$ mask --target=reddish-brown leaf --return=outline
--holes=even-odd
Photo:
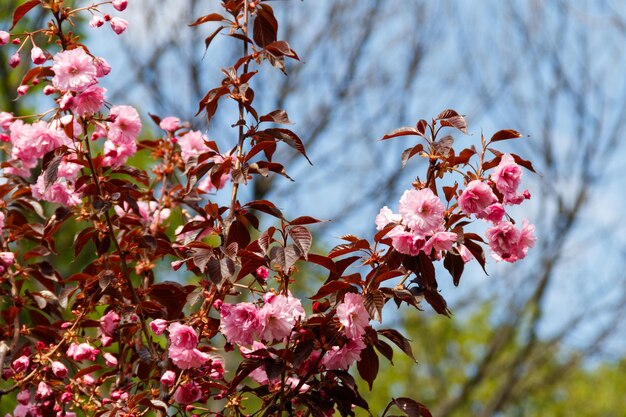
[[[294,243],[300,250],[305,260],[307,259],[308,253],[311,247],[312,241],[312,236],[306,227],[298,225],[289,228],[288,233],[294,242]]]
[[[420,131],[417,129],[409,126],[407,127],[403,127],[396,129],[389,133],[383,136],[384,137],[380,140],[385,140],[396,137],[400,136],[415,135],[421,135]]]
[[[424,405],[413,400],[409,398],[401,397],[392,400],[392,403],[401,410],[409,417],[432,417],[432,415]]]
[[[406,165],[409,159],[410,159],[415,155],[423,151],[423,145],[421,144],[417,144],[417,145],[411,148],[409,148],[402,152],[401,159],[402,168],[404,168]]]
[[[357,367],[359,374],[363,380],[367,382],[370,390],[371,391],[373,387],[373,383],[378,373],[379,369],[379,360],[377,355],[375,351],[371,345],[367,345],[366,348],[361,351],[361,355],[358,364],[357,362]]]
[[[277,35],[278,25],[272,9],[269,5],[262,3],[257,10],[257,15],[254,21],[253,30],[253,38],[256,44],[263,48],[277,40]]]
[[[519,132],[515,130],[509,129],[504,129],[506,130],[501,130],[495,133],[491,138],[489,142],[504,141],[502,140],[514,139],[523,137],[523,135]]]
[[[31,10],[35,7],[40,4],[40,0],[31,0],[22,4],[16,8],[14,12],[12,21],[12,25],[9,30],[9,31],[13,29],[22,18]]]
[[[217,13],[212,13],[207,15],[206,15],[199,18],[195,21],[192,23],[188,25],[191,26],[197,26],[207,22],[217,21],[221,21],[226,19],[221,15]]]
[[[280,124],[293,124],[289,119],[287,112],[283,110],[278,109],[260,117],[260,122],[272,122]]]

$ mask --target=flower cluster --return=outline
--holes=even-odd
[[[441,251],[450,249],[457,239],[456,233],[445,231],[443,223],[445,209],[442,201],[428,188],[417,190],[413,189],[405,191],[400,200],[399,207],[399,214],[395,214],[386,206],[382,208],[375,220],[378,230],[383,230],[390,224],[396,225],[386,235],[392,239],[392,246],[400,253],[413,256],[417,255],[422,251],[428,255],[434,250],[437,257]]]
[[[261,340],[269,343],[283,340],[289,336],[297,322],[306,316],[300,300],[289,293],[287,296],[280,294],[266,293],[263,299],[265,304],[259,309],[252,303],[223,304],[220,311],[221,323],[221,331],[230,343],[249,347],[255,339]]]
[[[489,221],[493,225],[485,232],[492,252],[492,257],[498,261],[514,262],[524,258],[529,250],[535,244],[534,227],[525,220],[521,229],[517,229],[511,221],[502,221],[506,214],[505,205],[518,205],[531,196],[527,190],[519,194],[518,189],[521,182],[522,172],[521,168],[510,154],[503,154],[500,162],[494,169],[490,177],[491,181],[474,180],[469,182],[458,198],[458,205],[462,212],[469,216],[473,215],[477,218]]]

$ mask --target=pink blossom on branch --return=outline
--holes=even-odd
[[[173,398],[177,403],[182,404],[189,404],[197,401],[201,398],[202,394],[201,390],[199,385],[194,382],[188,382],[179,386],[174,393]]]
[[[177,130],[180,126],[180,119],[176,117],[170,116],[170,117],[163,118],[159,124],[159,127],[164,130],[169,132],[173,132]]]
[[[432,234],[437,231],[442,227],[443,215],[445,208],[441,199],[434,194],[429,188],[418,190],[413,189],[405,191],[400,200],[399,207],[399,212],[403,219],[403,223],[414,231],[426,235]]]
[[[168,351],[168,355],[174,364],[181,369],[197,368],[207,362],[209,358],[207,354],[196,349],[198,342],[198,337],[195,331],[192,327],[186,325],[182,325],[178,323],[172,323],[168,328],[170,345]]]
[[[246,303],[230,304],[224,303],[221,308],[220,312],[221,322],[220,328],[228,342],[239,345],[250,346],[262,328],[262,323],[259,316],[259,312],[255,305],[251,303]]]
[[[392,247],[400,253],[413,256],[417,256],[424,246],[425,242],[425,236],[408,231],[407,232],[403,226],[397,226],[386,235],[392,239]]]
[[[464,213],[469,214],[475,214],[480,213],[493,203],[497,201],[497,199],[490,186],[484,182],[479,180],[473,180],[468,184],[466,188],[461,194],[458,199],[459,206]]]
[[[261,324],[261,328],[259,337],[263,340],[270,342],[275,340],[279,341],[288,337],[297,321],[304,318],[305,313],[300,301],[289,293],[288,296],[280,295],[275,295],[271,293],[266,293],[264,297],[265,305],[258,311],[258,317]]]
[[[83,48],[78,47],[74,49],[60,52],[54,55],[54,64],[51,69],[55,74],[52,80],[53,86],[59,90],[65,91],[80,92],[96,82],[96,69],[93,58],[87,54]]]
[[[114,332],[117,328],[120,322],[120,316],[113,310],[108,311],[100,320],[100,329],[104,335],[112,336]]]
[[[360,340],[369,324],[370,318],[369,314],[364,306],[364,301],[361,294],[351,293],[346,293],[342,302],[337,307],[337,317],[339,321],[344,327],[344,332],[349,339],[355,340],[359,339]]]
[[[390,223],[399,223],[402,221],[402,217],[398,214],[393,213],[387,206],[384,206],[376,217],[375,222],[378,231],[385,229],[383,228]]]
[[[67,356],[76,361],[81,361],[86,360],[95,361],[99,352],[99,350],[86,343],[77,344],[72,342],[66,352]]]
[[[517,192],[519,186],[521,182],[522,172],[521,168],[510,154],[504,154],[498,166],[494,170],[491,175],[491,179],[495,182],[496,188],[504,195],[504,204],[520,204],[525,199],[523,195]]]
[[[525,257],[529,248],[534,246],[535,241],[534,232],[535,228],[524,219],[522,228],[518,230],[511,222],[502,222],[487,230],[486,235],[488,239],[490,247],[493,252],[492,257],[498,261],[514,262]]]

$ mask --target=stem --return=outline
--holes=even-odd
[[[120,258],[120,267],[127,286],[130,292],[133,303],[137,306],[139,305],[141,301],[136,292],[131,279],[130,273],[128,269],[126,255],[120,246],[108,211],[105,211],[104,215],[108,233]],[[87,151],[85,155],[90,168],[91,174],[100,198],[104,197],[98,175],[93,164],[89,139],[86,135],[84,142],[85,142]],[[146,339],[150,350],[152,354],[157,355],[151,338],[147,330],[146,321],[143,313],[139,310],[137,310],[141,325],[142,332]]]
[[[241,167],[241,159],[243,155],[243,150],[245,137],[244,130],[244,125],[240,123],[239,126],[239,136],[237,148],[237,157],[235,163],[235,170],[239,170]],[[234,182],[232,190],[229,214],[226,224],[228,230],[234,218],[237,195],[239,186],[239,182]],[[244,17],[243,26],[241,27],[243,34],[247,36],[248,32],[248,2],[244,0]],[[241,100],[238,105],[239,111],[239,122],[245,121],[245,108]],[[248,56],[248,43],[243,40],[243,56]],[[249,65],[246,61],[243,66],[243,74],[247,73]],[[228,231],[226,230],[226,236]]]

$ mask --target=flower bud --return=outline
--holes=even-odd
[[[164,332],[168,325],[167,321],[163,319],[156,319],[151,322],[150,325],[151,330],[157,335],[161,335]]]
[[[42,49],[36,46],[31,49],[31,58],[32,62],[36,65],[40,65],[44,63],[46,61],[46,57],[45,54]]]
[[[118,361],[116,357],[110,353],[107,352],[103,354],[103,355],[105,362],[109,367],[115,367],[118,365]]]
[[[170,386],[174,385],[174,384],[176,380],[176,373],[170,370],[167,370],[162,376],[160,380],[162,384],[169,387]]]
[[[159,127],[164,130],[169,132],[173,132],[177,130],[178,129],[180,124],[180,120],[176,117],[174,117],[170,116],[165,118],[160,122]]]
[[[20,404],[25,405],[27,405],[30,401],[30,391],[25,389],[26,390],[20,391],[17,395],[17,400]]]
[[[52,393],[52,390],[45,382],[41,381],[38,386],[35,396],[35,399],[38,400],[49,397]]]
[[[261,266],[256,269],[256,276],[259,280],[264,281],[266,281],[269,275],[269,271],[267,267]]]
[[[21,56],[20,58],[19,52],[15,52],[9,59],[9,65],[11,68],[15,68],[19,65],[21,61]]]
[[[113,0],[112,5],[113,3],[113,7],[118,11],[122,11],[125,10],[128,4],[128,1],[126,0]]]
[[[46,85],[43,89],[43,93],[46,95],[50,95],[54,94],[56,90],[50,85]]]
[[[117,17],[115,17],[110,20],[110,23],[111,27],[116,34],[119,35],[125,31],[129,23],[125,20]]]
[[[89,23],[89,27],[90,26],[93,28],[98,28],[102,26],[105,22],[104,18],[100,16],[94,15],[91,19]]]
[[[55,376],[59,378],[63,378],[67,375],[68,371],[64,364],[58,361],[54,361],[53,363],[52,361],[52,371]]]
[[[10,42],[10,35],[8,32],[4,31],[0,31],[0,45],[4,45]]]
[[[21,96],[27,94],[29,87],[28,85],[22,85],[17,88],[17,94]]]

